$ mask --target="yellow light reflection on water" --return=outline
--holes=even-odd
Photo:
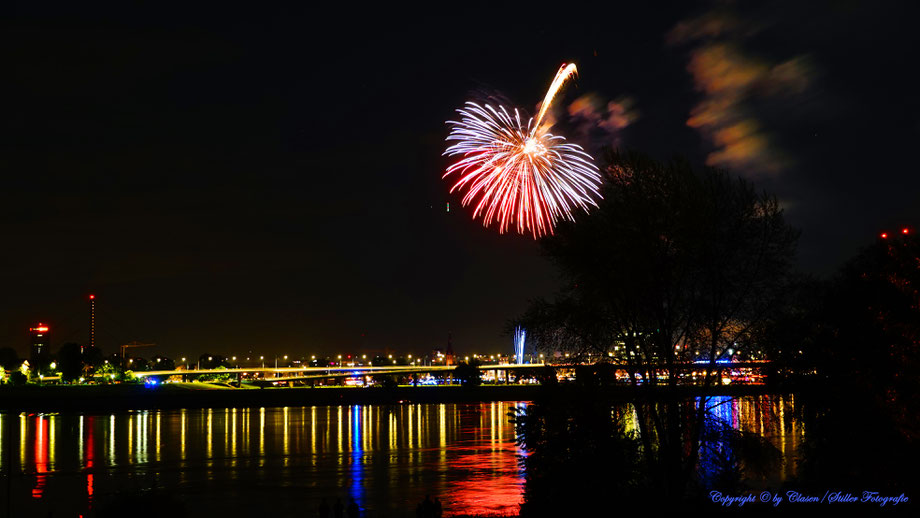
[[[359,407],[361,423],[361,444],[362,452],[366,452],[370,450],[372,443],[373,445],[371,430],[370,431],[371,425],[372,411],[373,407],[369,406]]]
[[[247,457],[250,453],[249,437],[250,431],[250,425],[249,421],[251,417],[250,412],[248,408],[243,410],[242,425],[243,423],[243,450]]]
[[[442,453],[444,452],[443,447],[446,446],[447,439],[446,428],[446,404],[439,404],[438,407],[439,419],[438,423],[439,431],[439,444],[442,448]]]
[[[138,413],[136,416],[137,422],[137,462],[142,463],[147,463],[147,411]]]
[[[161,411],[156,411],[156,429],[155,450],[156,462],[160,462],[161,460]]]
[[[317,445],[316,422],[316,407],[312,405],[311,410],[311,466],[315,467],[316,463],[317,451]]]
[[[409,405],[408,410],[408,424],[407,428],[408,432],[408,445],[411,449],[415,445],[413,438],[414,427],[413,425],[414,405]]]
[[[416,437],[417,443],[419,447],[423,447],[424,444],[423,441],[425,438],[422,433],[422,423],[424,419],[426,423],[427,425],[427,419],[423,418],[425,417],[424,413],[422,411],[422,406],[418,403],[416,411]]]
[[[265,449],[265,408],[260,406],[260,427],[259,436],[260,440],[259,445],[259,452],[260,458],[264,463]],[[262,463],[260,461],[260,466]]]
[[[226,456],[231,449],[229,443],[231,438],[229,426],[230,425],[230,421],[228,417],[230,409],[226,407],[223,415],[224,429],[223,438],[224,436],[223,455]]]
[[[26,446],[27,420],[25,414],[20,414],[20,427],[19,425],[20,433],[20,470],[26,463]]]
[[[213,409],[209,408],[207,412],[206,423],[207,433],[206,431],[207,456],[209,459],[213,458]]]
[[[391,450],[396,450],[397,446],[397,422],[395,414],[391,413],[389,416],[388,430],[389,448]]]
[[[287,466],[289,462],[289,450],[290,446],[289,439],[289,407],[285,406],[283,409],[283,443],[284,465]]]
[[[111,413],[109,420],[109,429],[107,451],[106,450],[107,462],[108,466],[115,466],[115,415]]]
[[[342,427],[343,423],[342,421],[343,415],[343,411],[342,406],[337,406],[337,451],[339,452],[343,451],[342,446]],[[339,456],[339,461],[341,464],[341,456]]]
[[[181,430],[180,435],[180,458],[184,461],[186,458],[186,434],[187,430],[186,409],[182,409],[180,415],[180,426]]]
[[[55,465],[55,453],[56,449],[55,445],[56,431],[56,415],[52,413],[49,417],[49,439],[48,444],[49,452],[48,456],[49,460],[49,470],[53,470]]]
[[[232,411],[231,438],[231,451],[232,465],[236,466],[237,450],[237,410],[235,407]]]

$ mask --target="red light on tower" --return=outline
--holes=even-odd
[[[880,234],[880,237],[883,239],[887,239],[888,235],[888,234],[883,232],[883,233]]]
[[[909,234],[909,229],[907,228],[903,228],[902,230],[902,234],[906,235]]]
[[[89,294],[90,311],[89,334],[89,347],[95,347],[95,294]],[[83,352],[83,348],[81,346],[81,353]]]

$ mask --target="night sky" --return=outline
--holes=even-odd
[[[581,8],[563,1],[550,13],[453,3],[451,13],[397,9],[388,2],[373,10],[342,2],[342,11],[318,11],[302,2],[285,10],[257,3],[209,8],[115,5],[93,8],[31,2],[0,19],[4,136],[0,144],[0,229],[3,246],[0,261],[0,345],[27,351],[28,327],[40,320],[52,326],[54,348],[67,341],[86,342],[88,293],[97,294],[97,344],[109,353],[130,340],[158,343],[142,355],[195,356],[200,353],[290,355],[384,351],[418,354],[444,345],[450,331],[457,353],[512,351],[504,326],[536,296],[551,296],[559,284],[557,273],[531,238],[482,228],[441,177],[449,161],[441,156],[452,112],[472,94],[496,91],[532,113],[561,62],[576,62],[580,74],[557,101],[556,117],[595,157],[603,143],[730,168],[780,197],[790,222],[802,229],[798,260],[803,271],[826,276],[884,229],[920,224],[920,181],[915,150],[920,133],[916,70],[920,52],[917,9],[908,2],[785,2],[759,7],[727,2],[646,6],[633,2]]]

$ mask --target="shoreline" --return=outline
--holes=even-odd
[[[46,386],[0,387],[0,412],[101,412],[193,408],[225,408],[385,404],[464,403],[502,401],[530,401],[546,397],[584,395],[586,390],[595,395],[601,393],[613,400],[629,401],[635,394],[630,386],[616,386],[604,388],[588,388],[571,385],[548,387],[537,385],[486,385],[475,387],[447,386],[421,387],[402,386],[393,388],[323,387],[247,389],[177,386],[148,387],[141,385],[92,385],[88,386]],[[765,385],[729,385],[705,389],[692,386],[678,387],[677,397],[716,396],[735,396],[781,394],[793,392],[789,387],[769,387]],[[645,398],[665,395],[664,391],[652,388],[643,390]]]

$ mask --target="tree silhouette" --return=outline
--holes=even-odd
[[[458,380],[459,380],[462,386],[474,387],[481,385],[481,371],[477,368],[481,363],[474,359],[469,362],[459,362],[453,372],[453,377]]]
[[[82,356],[81,345],[76,343],[65,343],[60,347],[57,357],[57,367],[61,374],[62,381],[69,382],[77,380],[83,373],[83,360]]]
[[[874,487],[908,491],[916,487],[919,480],[915,467],[920,458],[920,327],[920,239],[909,233],[880,239],[848,262],[826,290],[815,336],[809,338],[815,343],[817,388],[804,393],[800,403],[802,420],[809,431],[803,453],[802,483],[827,485],[836,483],[841,487],[870,484]]]
[[[554,301],[537,300],[520,320],[544,352],[566,351],[576,360],[589,357],[612,363],[629,374],[647,472],[664,499],[682,499],[697,471],[700,443],[704,438],[708,398],[689,405],[675,390],[651,391],[676,387],[680,365],[698,362],[696,370],[706,372],[701,383],[706,386],[719,382],[717,361],[739,354],[751,355],[763,348],[760,339],[765,322],[777,311],[789,289],[797,232],[785,222],[776,198],[756,191],[752,184],[713,167],[696,171],[685,160],[658,162],[642,154],[609,151],[602,164],[608,178],[599,207],[577,221],[558,226],[556,234],[541,241],[545,252],[562,271],[567,286]]]

